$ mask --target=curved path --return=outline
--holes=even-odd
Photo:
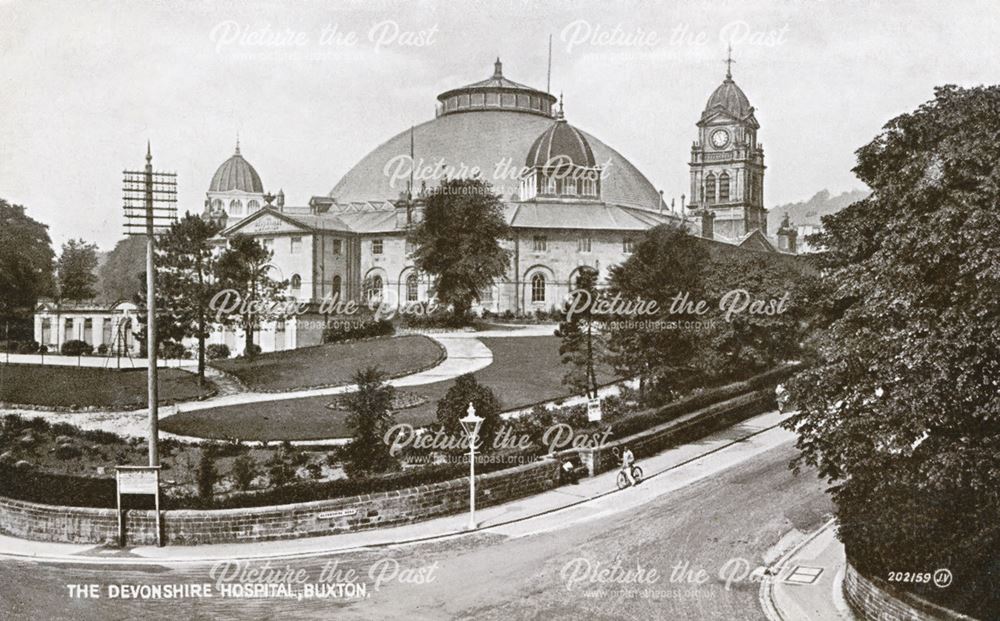
[[[450,379],[485,368],[493,363],[493,354],[478,338],[484,336],[534,336],[551,333],[553,326],[531,326],[524,328],[478,332],[445,332],[424,334],[442,345],[446,353],[445,360],[431,369],[389,380],[394,387],[407,387],[428,384]],[[160,407],[160,420],[181,411],[186,412],[233,405],[341,394],[355,389],[354,384],[277,393],[265,393],[239,390],[239,384],[233,378],[208,366],[205,373],[220,385],[220,393],[209,399],[185,402],[177,405]],[[69,423],[86,430],[101,430],[134,437],[145,437],[148,431],[147,410],[83,412],[58,412],[24,409],[6,409],[3,413],[18,414],[28,418],[39,417],[53,423]],[[187,441],[201,441],[202,439],[161,432],[161,438],[171,438]]]

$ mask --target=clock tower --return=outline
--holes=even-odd
[[[708,222],[714,222],[712,236],[736,241],[756,229],[767,235],[766,214],[763,204],[763,186],[764,166],[762,145],[757,142],[758,124],[748,98],[732,79],[731,66],[733,62],[730,49],[725,80],[711,95],[698,123],[698,138],[692,145],[690,165],[691,189],[689,208],[709,213]]]

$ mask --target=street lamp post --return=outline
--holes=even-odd
[[[475,409],[471,401],[467,411],[467,416],[459,420],[465,432],[469,438],[470,478],[470,513],[469,530],[476,530],[475,511],[475,469],[474,465],[475,447],[480,427],[484,419],[476,415]]]

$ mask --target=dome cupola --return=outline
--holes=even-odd
[[[594,200],[600,198],[600,184],[601,172],[589,143],[582,133],[566,121],[563,112],[563,105],[560,97],[559,108],[555,122],[534,141],[527,155],[520,190],[521,200],[529,200],[539,197],[586,199]]]
[[[240,153],[239,142],[237,142],[234,154],[221,165],[214,174],[208,192],[225,192],[234,190],[249,193],[263,193],[263,188],[261,180],[256,170]]]
[[[510,80],[503,76],[502,64],[498,56],[494,64],[494,72],[490,78],[441,93],[437,98],[439,102],[438,117],[455,113],[491,110],[500,110],[533,114],[551,117],[556,98],[550,94]]]

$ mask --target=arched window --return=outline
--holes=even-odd
[[[341,276],[335,275],[332,280],[332,295],[339,297],[341,293],[341,289],[342,281]]]
[[[716,180],[714,174],[709,173],[705,180],[705,198],[706,202],[715,202],[716,198]]]
[[[730,198],[730,178],[727,172],[723,172],[719,178],[719,202],[728,202]]]
[[[260,202],[254,199],[248,202],[248,215],[254,213],[260,209]]]
[[[233,199],[229,205],[229,211],[230,215],[242,215],[242,201]]]
[[[368,294],[369,299],[372,300],[381,299],[383,292],[383,280],[381,276],[377,275],[371,278],[370,282],[370,286]]]
[[[223,207],[223,202],[219,199],[213,199],[211,205],[213,212],[218,212],[222,211]]]
[[[544,302],[546,295],[545,288],[546,283],[544,274],[537,273],[531,277],[531,302]]]
[[[418,300],[418,276],[414,273],[412,273],[406,277],[406,300],[409,302],[413,302]]]
[[[297,291],[301,289],[301,278],[299,274],[294,274],[291,279],[291,290]]]
[[[581,288],[582,279],[585,274],[593,274],[596,282],[597,271],[589,268],[585,268],[579,270],[573,282],[574,288],[578,289]]]

